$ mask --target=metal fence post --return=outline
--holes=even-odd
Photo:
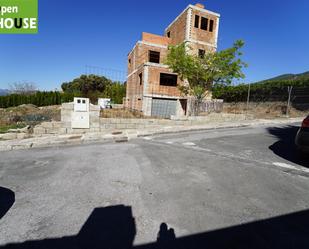
[[[247,116],[249,108],[250,96],[251,87],[251,83],[249,83],[248,89],[247,100],[246,115]]]
[[[287,105],[286,116],[289,117],[290,103],[292,90],[293,88],[293,86],[288,86],[288,101]]]

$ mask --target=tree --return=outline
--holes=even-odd
[[[70,82],[66,82],[61,85],[62,89],[66,94],[70,94],[77,95],[85,97],[90,98],[91,102],[95,103],[99,97],[111,98],[114,103],[122,103],[122,100],[125,95],[126,88],[125,84],[119,82],[115,82],[103,76],[91,75],[82,75],[78,78],[77,78]]]
[[[234,79],[240,79],[246,77],[241,70],[248,65],[239,58],[243,54],[240,50],[244,45],[243,41],[239,40],[234,43],[233,47],[217,52],[210,52],[206,53],[202,56],[192,54],[191,48],[184,43],[176,46],[170,46],[166,61],[165,62],[173,71],[173,72],[178,74],[181,80],[185,81],[185,85],[179,86],[180,91],[185,95],[195,97],[196,107],[196,113],[198,113],[199,107],[203,100],[206,96],[207,92],[211,90],[213,86],[221,85],[222,86],[230,85]]]
[[[37,92],[38,89],[35,83],[31,82],[17,82],[10,85],[10,89],[11,93],[18,94],[28,95],[33,94],[36,92]]]
[[[81,75],[80,77],[75,79],[71,82],[66,82],[61,85],[61,87],[63,91],[68,93],[68,92],[72,93],[76,92],[80,92],[85,95],[86,95],[90,92],[96,92],[94,91],[104,92],[105,89],[111,84],[112,84],[112,81],[103,76],[91,75]]]

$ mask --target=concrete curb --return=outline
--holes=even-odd
[[[138,134],[137,137],[147,137],[156,135],[171,134],[183,133],[184,132],[201,131],[214,130],[223,129],[236,128],[249,127],[265,125],[273,125],[284,124],[288,125],[289,124],[298,122],[302,122],[303,118],[292,118],[294,119],[284,120],[257,120],[251,121],[247,123],[232,124],[215,126],[201,126],[179,127],[175,127],[174,126],[172,130],[163,130],[148,132],[148,133],[144,131],[143,134]]]
[[[22,140],[20,141],[6,141],[6,143],[2,144],[0,144],[0,151],[7,151],[18,150],[36,148],[58,147],[63,146],[69,146],[86,144],[99,143],[103,143],[114,142],[114,138],[110,136],[93,138],[86,138],[82,136],[81,135],[78,139],[76,135],[73,135],[77,138],[60,138],[56,136],[45,137],[44,139],[25,139],[29,141]]]
[[[145,134],[142,134],[136,136],[138,137],[147,137],[155,135],[173,134],[189,132],[200,131],[215,130],[222,129],[235,128],[248,127],[251,125],[242,125],[236,126],[236,125],[234,126],[210,127],[201,128],[203,127],[195,128],[191,128],[175,130],[176,129],[169,131],[162,131]]]

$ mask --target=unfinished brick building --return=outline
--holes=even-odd
[[[179,77],[170,70],[167,65],[162,64],[168,52],[168,46],[180,44],[184,42],[192,48],[191,52],[203,57],[206,51],[216,51],[217,47],[220,15],[205,9],[203,4],[188,5],[183,12],[165,29],[164,36],[142,32],[142,39],[138,41],[132,50],[128,55],[128,67],[127,84],[125,106],[130,109],[140,111],[146,116],[155,116],[169,118],[172,116],[183,116],[187,115],[188,105],[188,99],[182,96],[177,86],[183,84]]]

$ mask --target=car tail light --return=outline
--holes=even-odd
[[[309,128],[309,117],[307,117],[307,118],[303,120],[302,124],[302,128]]]

